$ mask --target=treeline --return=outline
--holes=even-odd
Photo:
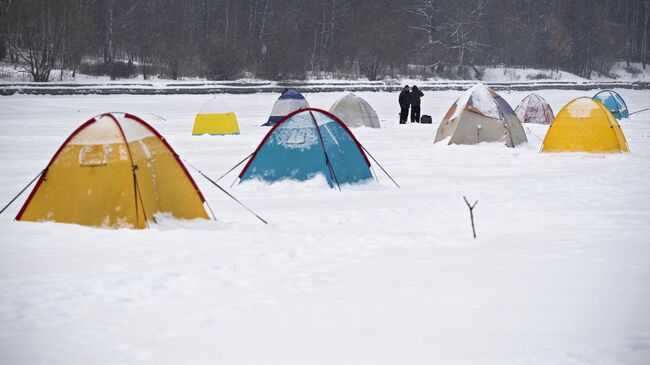
[[[21,66],[36,81],[48,81],[54,68],[94,74],[106,74],[115,79],[141,73],[145,78],[154,74],[175,79],[185,76],[199,76],[218,80],[245,77],[256,77],[272,79],[300,78],[330,74],[379,79],[390,75],[416,73],[453,77],[473,69],[477,71],[476,65],[504,65],[563,69],[589,78],[593,71],[607,72],[613,60],[647,63],[650,0],[255,0],[0,0],[0,58]]]

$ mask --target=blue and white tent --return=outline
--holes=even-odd
[[[242,181],[256,179],[268,182],[274,182],[286,179],[304,181],[319,175],[323,175],[331,187],[362,182],[373,178],[370,168],[370,163],[360,144],[344,123],[331,113],[318,109],[303,109],[291,113],[278,122],[265,137],[239,176]]]
[[[615,118],[619,120],[629,117],[629,112],[626,104],[622,97],[616,92],[612,90],[605,90],[596,94],[593,99],[598,101],[604,105],[612,113]]]
[[[271,114],[267,122],[262,126],[272,126],[274,125],[287,115],[297,110],[310,108],[309,104],[301,93],[294,89],[286,89],[281,95],[272,108]]]

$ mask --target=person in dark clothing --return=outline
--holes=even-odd
[[[410,101],[410,90],[407,84],[399,94],[400,116],[400,124],[405,124],[408,118],[409,113]]]
[[[420,116],[421,108],[420,106],[421,102],[421,98],[424,94],[420,91],[418,87],[414,85],[411,91],[410,96],[411,118],[411,123],[420,123]]]

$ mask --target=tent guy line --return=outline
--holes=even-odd
[[[269,223],[261,217],[248,207],[231,194],[212,179],[205,174],[200,170],[194,166],[181,156],[177,155],[185,164],[197,172],[202,176],[208,181],[214,185],[232,199],[247,210],[265,224]]]
[[[238,167],[245,162],[251,157],[252,157],[254,153],[251,153],[243,159],[238,163],[217,179],[216,178],[216,182],[220,181],[221,180]]]
[[[629,115],[631,115],[647,111],[650,111],[650,108],[644,108],[646,109],[641,109],[641,110],[630,113]]]
[[[1,214],[14,203],[14,201],[20,197],[40,176],[46,171],[44,170],[43,170],[37,174],[19,193],[10,200],[8,204],[7,204],[0,210],[0,214]]]
[[[383,167],[361,143],[358,144],[361,146],[361,147],[368,155],[380,168],[389,178],[398,188],[402,188]],[[377,179],[376,175],[375,173],[375,176]]]

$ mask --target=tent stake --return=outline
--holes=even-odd
[[[392,177],[383,167],[371,154],[365,147],[359,143],[359,144],[362,148],[370,157],[381,169],[389,178],[398,188],[402,188],[400,186]]]
[[[16,196],[1,210],[0,209],[0,214],[2,214],[13,202],[29,188],[44,172],[44,170],[43,170],[32,179]]]
[[[184,163],[186,164],[196,171],[207,180],[218,188],[236,202],[247,210],[265,224],[268,224],[268,222],[262,218],[227,191],[216,182],[206,175],[200,170],[198,169],[181,157]]]

